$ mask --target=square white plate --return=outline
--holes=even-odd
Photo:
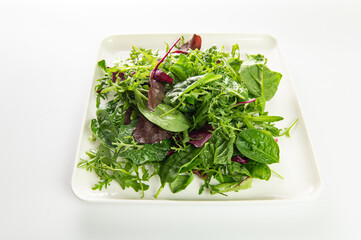
[[[268,35],[262,34],[253,34],[201,34],[202,40],[202,50],[215,45],[219,47],[225,46],[225,51],[230,51],[233,44],[238,43],[242,53],[253,54],[262,53],[268,60],[268,67],[283,74],[278,91],[275,96],[266,106],[266,110],[272,115],[282,116],[286,119],[280,122],[278,127],[289,127],[298,117],[299,121],[291,131],[291,138],[283,137],[279,138],[279,144],[281,153],[280,163],[271,165],[271,169],[283,176],[283,180],[273,173],[270,181],[263,181],[254,179],[252,188],[228,194],[228,198],[221,195],[211,195],[205,191],[202,195],[198,195],[199,188],[203,182],[201,179],[195,178],[191,185],[184,191],[174,194],[166,186],[157,200],[153,198],[160,185],[159,179],[153,177],[143,199],[140,199],[141,194],[131,189],[122,190],[114,180],[108,188],[101,191],[91,189],[98,181],[96,174],[76,167],[80,157],[85,156],[85,152],[91,148],[95,148],[97,144],[92,143],[87,139],[90,134],[90,120],[95,117],[95,94],[93,90],[96,84],[96,80],[102,77],[100,70],[96,67],[88,103],[82,126],[79,143],[74,166],[72,180],[72,189],[75,195],[82,200],[100,202],[151,202],[158,203],[173,200],[173,202],[215,202],[219,203],[233,201],[243,202],[265,200],[271,201],[280,200],[305,200],[314,198],[320,192],[321,182],[312,148],[291,79],[283,60],[280,48],[276,39]],[[164,41],[171,45],[181,34],[144,34],[140,35],[117,35],[108,37],[101,42],[97,61],[104,59],[109,65],[118,57],[128,58],[132,45],[145,48],[158,49],[163,53],[165,49]],[[193,34],[183,34],[186,39],[190,39]]]

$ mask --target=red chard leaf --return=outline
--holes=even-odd
[[[188,54],[188,51],[178,50],[176,50],[171,53],[179,53]]]
[[[157,64],[153,70],[151,72],[149,81],[150,83],[150,88],[148,94],[148,108],[151,112],[159,103],[161,103],[164,98],[165,92],[166,91],[165,86],[161,83],[154,80],[154,78],[159,66],[177,43],[178,43],[181,38],[178,38],[178,39],[170,48],[164,56]],[[157,95],[162,94],[159,96]]]
[[[190,138],[194,140],[192,140],[188,142],[192,144],[196,147],[201,147],[211,138],[212,134],[211,132],[207,131],[199,131],[195,132],[190,132],[189,135]]]
[[[131,123],[131,115],[133,111],[134,110],[130,107],[126,110],[125,114],[124,123],[124,125],[127,125]]]
[[[235,156],[231,158],[231,161],[237,162],[242,164],[246,164],[249,160],[248,158],[243,158],[239,156]]]
[[[118,72],[112,72],[112,82],[114,82],[115,83],[118,76],[122,82],[123,81],[125,80],[124,75],[123,71],[122,73],[121,71],[118,75]]]
[[[168,75],[166,73],[159,69],[158,68],[155,72],[153,79],[161,82],[166,82],[170,84],[170,86],[173,82],[173,79]]]
[[[148,93],[148,109],[153,110],[158,104],[162,102],[165,96],[166,88],[163,83],[160,82],[153,79],[149,81],[151,86],[150,89]]]
[[[197,49],[199,50],[201,49],[202,41],[201,37],[198,35],[194,34],[191,40],[188,41],[179,48],[180,51],[188,51],[189,49],[193,50]]]
[[[135,140],[139,143],[144,144],[151,144],[161,142],[162,140],[170,138],[171,136],[167,131],[154,124],[149,121],[143,116],[141,116],[138,124],[134,131],[133,136]]]

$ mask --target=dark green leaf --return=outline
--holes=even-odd
[[[271,171],[267,164],[262,163],[254,161],[249,161],[246,165],[246,167],[249,171],[251,175],[251,177],[256,178],[258,178],[264,180],[269,180],[271,176]]]
[[[235,139],[236,138],[229,136],[232,137],[228,140],[224,138],[219,135],[215,135],[212,142],[210,143],[215,143],[210,145],[210,147],[214,155],[214,164],[226,164],[231,162],[231,158],[233,153],[233,146]]]
[[[173,193],[177,193],[185,189],[193,180],[194,176],[192,172],[191,171],[189,175],[178,175],[176,179],[172,182],[170,184],[170,188],[172,192]]]
[[[143,147],[139,149],[130,149],[123,151],[125,152],[120,153],[120,156],[129,159],[135,164],[139,165],[144,163],[149,162],[163,161],[167,154],[170,150],[171,148],[171,141],[167,139],[158,143],[152,144],[147,144],[143,145]]]
[[[249,65],[243,66],[243,63],[241,69],[240,75],[241,74],[242,81],[243,81],[251,93],[256,97],[264,97],[266,101],[269,101],[275,94],[282,76],[280,73],[271,71],[268,67],[262,64]]]
[[[254,129],[248,129],[241,132],[238,136],[236,141],[236,145],[238,149],[242,154],[251,159],[255,161],[268,164],[275,163],[279,162],[279,149],[278,145],[273,138],[273,137],[267,134],[260,130]]]
[[[181,112],[177,110],[173,110],[173,108],[169,105],[161,103],[156,108],[155,107],[153,112],[151,112],[147,107],[139,105],[138,103],[138,108],[141,113],[151,122],[157,125],[165,130],[173,132],[181,132],[186,130],[192,125],[189,121]],[[162,115],[166,113],[168,113],[166,115],[162,116]]]
[[[182,167],[186,167],[188,163],[189,164],[199,155],[202,150],[202,148],[196,148],[192,146],[187,147],[184,151],[175,152],[168,157],[162,164],[160,168],[159,175],[161,179],[162,182],[172,182],[177,178],[178,174]]]

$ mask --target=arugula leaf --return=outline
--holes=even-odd
[[[202,84],[208,83],[219,79],[223,77],[220,75],[216,75],[213,73],[207,73],[209,74],[191,77],[182,82],[175,84],[171,90],[167,92],[166,96],[164,101],[166,102],[175,103],[181,96]]]

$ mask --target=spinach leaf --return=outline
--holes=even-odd
[[[196,148],[192,146],[190,146],[183,151],[176,152],[170,155],[162,164],[159,171],[159,175],[162,182],[173,182],[176,178],[182,167],[186,167],[189,164],[201,153],[202,149],[203,148]]]
[[[255,109],[259,111],[260,114],[263,114],[265,109],[266,100],[262,97],[258,97],[255,102]]]
[[[246,167],[250,173],[251,177],[256,178],[258,178],[264,180],[269,180],[271,176],[271,171],[267,164],[262,163],[254,161],[250,161],[246,164],[245,168]]]
[[[258,162],[268,164],[275,163],[279,162],[279,149],[278,145],[275,141],[272,136],[260,130],[256,129],[248,129],[241,132],[238,136],[236,141],[236,145],[238,149],[242,154],[251,159]]]
[[[204,168],[208,169],[212,167],[214,163],[214,153],[211,148],[211,145],[214,143],[206,143],[202,148],[202,152],[198,155],[197,160],[194,160],[198,162],[198,160],[200,165],[203,169]]]
[[[241,78],[244,83],[251,93],[256,97],[264,97],[266,101],[269,101],[275,94],[282,76],[280,73],[271,71],[266,65],[262,64],[247,65],[245,66],[242,65],[241,70],[240,75],[241,73]]]
[[[213,142],[215,143],[211,144],[210,147],[214,155],[214,164],[226,164],[231,162],[231,158],[233,153],[233,145],[236,137],[232,137],[228,140],[227,140],[219,135],[217,136],[219,137],[215,137]]]
[[[240,174],[252,177],[251,173],[249,171],[245,166],[246,165],[241,164],[237,162],[230,162],[232,163],[227,165],[227,166],[230,173],[231,174],[233,175]]]
[[[172,192],[173,193],[177,193],[183,190],[193,181],[194,177],[193,171],[192,173],[191,171],[189,175],[178,175],[176,179],[174,181],[170,183],[170,188]]]
[[[133,163],[138,165],[143,164],[147,162],[156,162],[163,161],[170,150],[171,148],[171,141],[167,139],[158,143],[152,144],[147,144],[143,145],[143,147],[139,149],[128,149],[121,153],[120,154],[121,157],[124,157],[132,161]]]
[[[172,132],[181,132],[187,130],[191,125],[191,124],[187,118],[179,111],[175,109],[174,109],[169,105],[163,103],[159,104],[156,108],[155,107],[153,112],[152,112],[147,108],[138,103],[138,108],[141,113],[151,122],[157,125],[165,130]]]
[[[217,132],[214,133],[208,143],[205,144],[202,148],[202,152],[201,152],[196,160],[194,160],[194,163],[200,164],[202,167],[206,168],[210,168],[215,164],[227,164],[231,162],[231,160],[233,153],[235,138],[231,136],[228,140],[223,137],[222,136],[222,135]]]
[[[223,77],[220,75],[216,75],[212,72],[205,75],[203,75],[191,77],[182,82],[175,84],[171,90],[167,92],[164,101],[170,103],[174,103],[184,94],[201,85],[205,83],[208,83],[219,79]]]
[[[115,161],[109,148],[101,144],[100,145],[96,154],[96,156],[100,161],[100,162],[105,164],[109,166]]]

